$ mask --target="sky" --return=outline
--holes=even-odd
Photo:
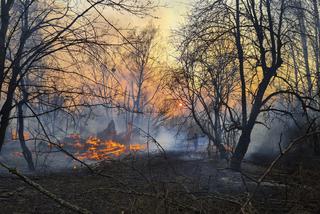
[[[170,61],[174,60],[175,52],[175,48],[173,48],[172,43],[173,41],[171,35],[172,35],[172,31],[180,27],[180,26],[184,21],[187,13],[193,0],[167,0],[163,3],[167,5],[166,6],[158,9],[155,14],[158,18],[157,19],[153,19],[152,21],[158,28],[159,26],[159,36],[163,42],[162,47],[166,48],[163,50],[167,53],[163,56],[168,60]],[[149,22],[144,22],[147,23]]]
[[[167,36],[170,34],[171,30],[177,28],[179,24],[183,22],[185,15],[190,5],[194,0],[160,0],[159,4],[161,5],[152,15],[158,18],[153,18],[149,16],[142,18],[131,15],[125,14],[120,14],[115,11],[107,11],[108,15],[107,16],[112,20],[114,24],[117,24],[123,26],[136,27],[140,27],[146,25],[151,21],[158,27],[160,28],[160,32],[165,36]]]
[[[147,16],[142,18],[126,13],[119,13],[119,11],[109,10],[104,11],[104,14],[112,24],[123,29],[142,28],[143,26],[147,26],[151,21],[155,27],[158,27],[158,37],[161,41],[161,47],[165,48],[163,56],[169,61],[173,59],[171,56],[175,55],[175,50],[172,46],[172,41],[171,36],[173,30],[178,28],[184,21],[187,13],[191,6],[191,4],[196,0],[158,0],[160,5],[151,15],[153,16]],[[157,0],[153,1],[157,3]]]
[[[167,5],[168,6],[159,9],[156,13],[156,16],[160,17],[159,18],[158,20],[155,20],[155,23],[158,23],[161,30],[165,33],[170,33],[171,29],[173,29],[177,27],[182,23],[190,5],[192,2],[192,0],[168,0],[163,3]]]

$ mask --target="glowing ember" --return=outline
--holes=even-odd
[[[94,147],[95,146],[99,146],[101,144],[101,140],[95,137],[89,137],[87,141],[86,140],[86,144],[90,145]]]
[[[78,150],[82,150],[84,147],[84,145],[79,142],[77,142],[73,144],[74,145],[72,146]]]
[[[18,134],[14,129],[11,133],[11,140],[18,140],[19,138]],[[25,132],[23,133],[24,137],[25,140],[29,140],[30,138],[30,134],[27,132]]]
[[[146,146],[145,145],[137,144],[131,144],[129,147],[130,151],[141,151],[146,149]]]

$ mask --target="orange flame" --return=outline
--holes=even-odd
[[[72,142],[72,147],[77,151],[75,155],[78,159],[83,160],[100,160],[114,158],[131,152],[135,152],[142,151],[146,149],[146,145],[136,144],[132,144],[127,146],[118,142],[111,140],[103,141],[100,139],[96,137],[89,137],[86,141],[85,143],[81,143],[80,136],[76,135],[71,135],[68,137],[74,139],[73,144]]]
[[[129,150],[132,151],[141,151],[146,149],[146,146],[145,145],[137,144],[130,144],[129,146]]]
[[[18,139],[18,135],[17,131],[13,130],[11,133],[11,139],[14,140],[18,140],[19,138]],[[25,132],[23,133],[24,137],[25,140],[29,140],[30,138],[30,134],[27,132]]]
[[[94,137],[90,137],[86,142],[86,144],[90,147],[88,147],[86,152],[82,153],[79,158],[80,159],[98,160],[107,159],[113,157],[118,157],[125,152],[126,149],[125,146],[119,143],[115,142],[111,140],[104,142],[103,142],[99,139]]]

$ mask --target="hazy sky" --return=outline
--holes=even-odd
[[[165,6],[157,9],[153,15],[159,18],[158,19],[150,18],[152,17],[139,18],[135,16],[126,14],[122,15],[114,11],[107,11],[107,16],[113,20],[113,23],[117,23],[126,26],[131,26],[131,27],[147,25],[151,20],[155,25],[160,27],[160,30],[163,34],[168,35],[171,29],[175,28],[182,22],[190,4],[194,1],[192,0],[160,0],[160,4]]]
[[[159,24],[161,29],[165,32],[169,32],[171,28],[176,28],[179,24],[179,23],[183,22],[184,17],[189,7],[189,6],[192,2],[192,0],[167,0],[164,2],[167,6],[168,7],[160,8],[156,13],[156,14],[159,18],[159,20],[154,21]]]
[[[136,27],[142,27],[147,25],[151,22],[157,27],[159,27],[159,35],[162,41],[167,46],[166,52],[171,56],[173,49],[169,47],[171,46],[170,43],[171,42],[170,37],[172,30],[177,28],[184,20],[184,18],[190,6],[194,0],[159,0],[162,6],[156,9],[156,10],[152,15],[158,18],[153,18],[149,16],[143,18],[132,15],[130,15],[127,13],[122,14],[117,11],[111,10],[107,10],[103,12],[113,24],[121,28],[125,28],[130,29]]]

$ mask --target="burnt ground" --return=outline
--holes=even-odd
[[[147,155],[129,156],[120,160],[110,160],[101,162],[92,166],[97,174],[93,174],[86,169],[68,169],[57,172],[28,174],[30,178],[63,199],[98,214],[111,213],[239,213],[241,206],[252,195],[256,186],[255,179],[259,178],[266,168],[263,164],[257,164],[250,162],[243,163],[243,174],[229,170],[226,161],[211,160],[188,156],[182,153],[172,152],[165,157],[161,155],[151,155],[148,159]],[[320,165],[319,158],[302,162],[290,167],[278,165],[258,188],[252,200],[245,209],[246,213],[320,213]],[[7,174],[0,174],[0,213],[42,213],[73,213],[40,193],[14,176]]]

